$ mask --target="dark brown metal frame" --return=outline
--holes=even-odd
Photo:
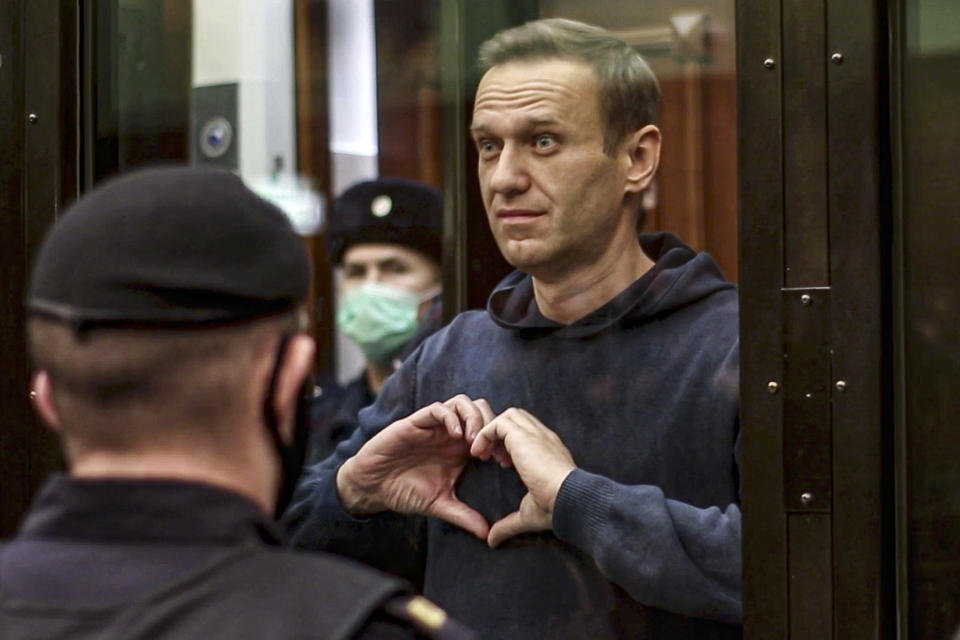
[[[886,24],[882,6],[850,0],[782,0],[778,2],[742,2],[737,4],[740,198],[740,243],[742,377],[745,636],[749,638],[840,639],[889,637],[892,585],[885,548],[891,541],[890,428],[887,314],[887,253],[889,212],[884,209],[886,141]]]
[[[61,463],[55,439],[37,423],[28,401],[29,373],[24,337],[25,315],[23,304],[29,264],[46,228],[54,221],[64,205],[76,196],[78,189],[77,160],[78,138],[78,2],[65,0],[8,0],[0,11],[0,54],[4,57],[0,73],[0,113],[5,114],[0,130],[0,146],[4,151],[0,166],[0,207],[2,211],[2,252],[4,305],[0,329],[0,352],[3,357],[0,404],[3,408],[0,430],[0,535],[9,534],[44,477]]]
[[[907,639],[909,624],[907,474],[907,445],[906,382],[903,372],[905,365],[905,296],[903,276],[905,267],[904,244],[904,220],[902,148],[902,107],[903,50],[904,42],[902,1],[889,2],[888,17],[889,33],[889,73],[892,233],[892,301],[893,365],[894,375],[893,386],[894,460],[895,546],[896,621],[897,637]]]
[[[27,399],[27,364],[23,342],[24,316],[21,304],[26,282],[25,238],[23,213],[24,143],[25,130],[23,48],[23,1],[14,0],[0,4],[0,113],[6,114],[0,126],[0,147],[4,150],[0,157],[0,212],[2,216],[0,231],[0,291],[3,297],[3,312],[0,316],[0,353],[4,359],[0,371],[0,404],[3,408],[0,426],[0,504],[0,536],[12,533],[29,496],[29,459],[31,455],[32,430]]]
[[[466,308],[466,265],[467,247],[466,228],[467,220],[466,149],[463,142],[467,124],[463,106],[468,99],[465,94],[465,64],[462,49],[466,28],[464,3],[459,0],[442,2],[440,19],[441,31],[440,53],[441,67],[441,96],[443,107],[442,144],[444,199],[443,238],[443,294],[444,322]]]
[[[326,61],[328,57],[326,37],[328,25],[328,0],[295,0],[293,26],[294,32],[297,120],[297,172],[310,178],[313,187],[323,194],[330,194],[331,177],[330,172],[328,84]],[[306,239],[313,263],[313,278],[310,299],[313,303],[314,331],[317,347],[315,358],[318,381],[323,382],[333,379],[336,371],[336,355],[334,329],[333,269],[328,256],[323,235],[319,234]],[[330,215],[331,201],[328,197],[326,204],[326,215]]]

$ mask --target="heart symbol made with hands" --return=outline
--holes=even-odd
[[[391,424],[365,443],[356,455],[344,462],[337,474],[337,490],[345,511],[357,517],[388,510],[439,518],[466,530],[494,547],[520,533],[551,529],[554,503],[563,480],[576,466],[569,451],[557,435],[530,413],[513,407],[495,416],[486,400],[459,395],[442,403],[435,403]],[[513,466],[527,490],[517,510],[490,525],[480,513],[457,498],[454,490],[456,482],[471,456],[485,461],[493,458],[503,467]]]

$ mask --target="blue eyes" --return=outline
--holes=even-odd
[[[535,146],[539,149],[545,149],[550,147],[556,143],[555,139],[552,135],[544,134],[540,134],[535,139]]]
[[[530,138],[532,146],[536,151],[549,151],[558,145],[556,136],[552,134],[538,134]],[[491,158],[499,153],[501,146],[494,141],[480,140],[476,144],[479,153],[482,157]]]

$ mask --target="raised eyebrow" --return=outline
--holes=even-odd
[[[559,124],[558,120],[553,118],[546,117],[542,118],[538,118],[532,119],[528,121],[526,126],[529,128],[537,128],[547,126],[555,126]]]
[[[483,135],[488,134],[487,129],[484,125],[480,124],[476,124],[472,123],[469,128],[469,131],[472,137],[476,138]]]
[[[551,127],[561,125],[560,121],[552,117],[538,117],[525,120],[518,128],[521,132],[526,133],[534,129],[542,127]],[[487,128],[484,124],[472,123],[469,129],[471,134],[475,137],[486,134],[489,135]]]

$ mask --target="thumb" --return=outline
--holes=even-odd
[[[478,512],[464,503],[452,496],[442,496],[433,503],[427,515],[439,518],[465,530],[482,540],[486,539],[490,529],[487,520]]]
[[[525,532],[533,530],[524,520],[519,511],[515,511],[505,516],[493,524],[487,537],[488,547],[495,548],[504,541],[510,538]]]

